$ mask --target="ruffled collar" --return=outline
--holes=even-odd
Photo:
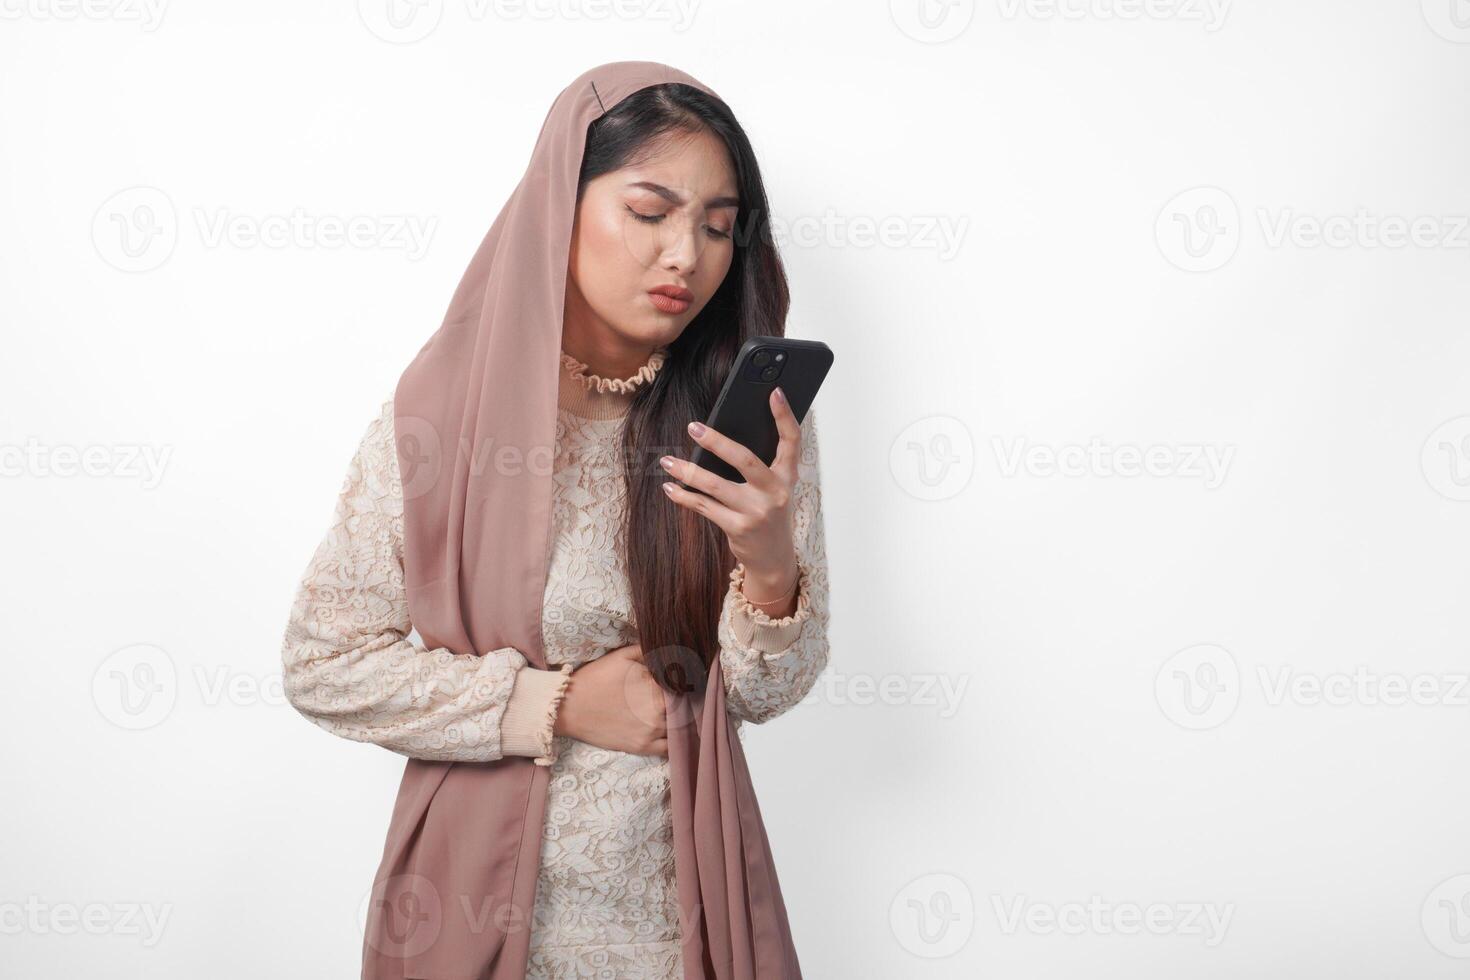
[[[668,348],[664,346],[654,350],[644,364],[628,378],[610,378],[591,372],[588,364],[570,355],[563,349],[559,355],[562,368],[558,402],[559,407],[583,418],[602,419],[614,419],[626,414],[638,390],[651,384],[667,358]]]

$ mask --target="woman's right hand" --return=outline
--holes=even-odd
[[[556,714],[553,732],[607,749],[641,755],[667,756],[667,733],[663,690],[643,662],[641,644],[635,643],[612,650],[574,670]]]

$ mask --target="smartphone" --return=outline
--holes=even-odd
[[[780,386],[797,421],[803,420],[834,360],[834,352],[823,342],[771,336],[750,338],[740,349],[705,425],[749,448],[767,465],[774,461],[780,438],[770,404],[771,389]],[[744,475],[717,455],[696,444],[690,458],[693,463],[732,482],[745,483]],[[687,489],[700,491],[676,480]]]

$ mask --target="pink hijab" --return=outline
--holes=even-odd
[[[507,645],[521,651],[533,667],[547,668],[540,622],[550,557],[552,474],[563,305],[576,191],[588,125],[632,93],[651,85],[677,81],[715,95],[707,86],[669,66],[650,62],[615,62],[587,70],[558,95],[544,121],[527,170],[492,225],[459,283],[442,324],[403,373],[394,398],[397,451],[404,488],[405,577],[411,620],[427,645],[476,656]],[[513,980],[525,977],[550,769],[521,756],[477,764],[408,760],[393,812],[366,922],[362,976],[367,980]],[[672,813],[685,980],[799,980],[800,973],[767,837],[743,753],[730,721],[717,657],[702,693],[665,693]]]

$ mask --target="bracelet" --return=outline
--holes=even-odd
[[[758,606],[763,606],[786,600],[794,593],[799,585],[801,574],[800,567],[798,566],[796,578],[791,587],[782,595],[772,599],[758,601],[752,600],[747,596],[742,595],[751,605]]]

